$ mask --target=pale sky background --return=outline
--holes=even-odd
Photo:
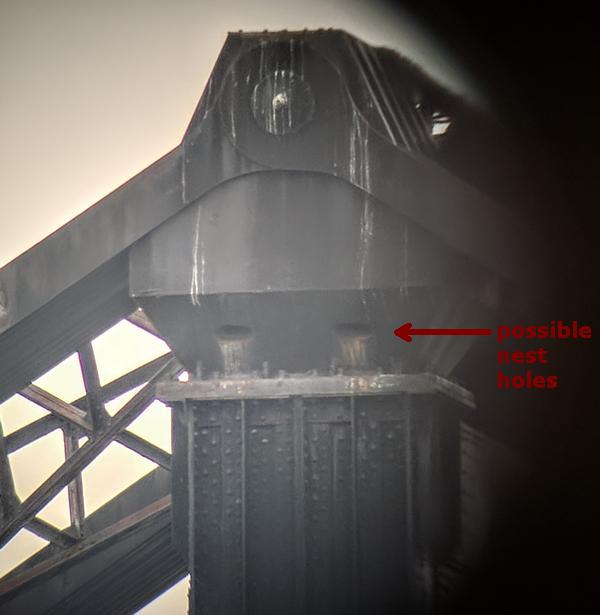
[[[36,243],[160,157],[179,143],[229,30],[266,30],[340,27],[370,43],[391,47],[405,54],[453,90],[478,100],[467,76],[460,71],[450,54],[436,45],[408,16],[399,14],[376,1],[344,0],[0,0],[0,267]],[[114,443],[84,473],[86,513],[93,511],[154,467],[152,463]],[[103,383],[166,351],[165,345],[127,323],[121,323],[93,343]],[[62,435],[58,431],[10,456],[19,497],[27,497],[63,460]],[[38,381],[40,385],[69,401],[84,393],[76,357],[72,357]],[[131,428],[170,451],[168,410],[157,402]],[[0,406],[3,429],[6,434],[46,414],[43,410],[17,396]],[[24,530],[0,552],[0,574],[6,572],[46,543]],[[187,613],[187,582],[182,582],[141,611],[146,615]],[[68,524],[66,497],[62,492],[39,516],[62,528]],[[114,412],[123,400],[112,405]]]

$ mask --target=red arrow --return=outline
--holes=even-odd
[[[394,334],[407,342],[411,342],[414,335],[461,335],[480,336],[491,335],[492,330],[488,328],[443,328],[413,329],[412,327],[412,323],[408,322],[394,330]]]

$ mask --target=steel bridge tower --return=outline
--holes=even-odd
[[[475,426],[479,403],[494,403],[476,396],[487,354],[474,340],[420,339],[406,345],[392,331],[405,321],[437,327],[491,326],[500,310],[511,311],[511,294],[528,283],[536,266],[532,241],[518,212],[500,204],[514,197],[510,148],[493,121],[432,81],[416,67],[390,50],[373,48],[342,31],[230,33],[181,145],[0,271],[0,401],[18,393],[48,411],[48,416],[0,439],[1,545],[25,527],[51,543],[0,581],[1,613],[131,613],[190,571],[190,612],[211,615],[305,613],[441,613],[468,569],[483,526],[487,457],[503,458],[501,447]],[[89,517],[84,514],[81,472],[114,440],[156,463],[156,469]],[[101,387],[91,340],[123,318],[166,341],[171,352]],[[9,455],[57,428],[64,430],[65,462],[23,502],[15,495]],[[69,403],[30,383],[75,351],[79,357],[87,395]],[[172,455],[133,434],[127,427],[158,397],[172,409]],[[72,524],[61,530],[38,518],[39,510],[67,486]],[[139,385],[144,385],[113,417],[106,413],[106,402]]]

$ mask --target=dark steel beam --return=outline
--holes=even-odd
[[[78,356],[86,394],[88,417],[92,425],[95,430],[100,429],[107,419],[107,413],[99,393],[101,386],[95,356],[91,342],[87,342],[78,352]]]
[[[18,505],[18,500],[16,494],[13,478],[4,437],[2,425],[0,420],[0,519],[6,521],[14,515]]]
[[[83,486],[81,474],[78,474],[68,485],[68,496],[69,510],[71,526],[77,538],[81,538],[84,532],[85,509],[84,504]],[[75,453],[79,448],[78,436],[74,428],[66,425],[63,429],[65,460],[68,461]]]
[[[297,396],[320,397],[339,397],[373,395],[396,395],[403,393],[431,395],[438,394],[451,399],[469,408],[475,408],[475,401],[472,393],[459,385],[432,373],[412,374],[387,374],[371,373],[353,374],[349,373],[330,376],[303,374],[293,374],[275,378],[259,378],[255,376],[235,376],[230,378],[201,380],[191,380],[187,382],[163,382],[157,388],[157,397],[164,401],[183,401],[187,399],[210,400],[243,399],[276,399]]]
[[[64,422],[54,416],[46,416],[12,433],[5,437],[5,442],[7,453],[12,453],[40,438],[63,426]],[[171,470],[171,455],[153,444],[127,430],[125,430],[114,439],[136,453],[148,459],[167,470]],[[79,432],[79,437],[84,436],[85,432]]]
[[[76,544],[77,540],[74,536],[64,531],[61,531],[45,521],[37,517],[36,517],[26,523],[25,527],[34,534],[43,539],[56,545],[62,549],[68,548]]]
[[[59,428],[63,427],[67,424],[78,429],[75,435],[79,437],[92,432],[86,429],[80,430],[80,421],[76,419],[72,421],[69,417],[79,417],[77,410],[84,411],[87,403],[87,396],[82,397],[69,404],[53,396],[39,387],[24,391],[24,395],[55,414],[43,417],[19,429],[5,437],[5,445],[8,454],[12,453]],[[101,387],[99,391],[99,399],[103,402],[108,401],[148,381],[151,376],[173,358],[173,353],[167,353],[158,357]],[[171,469],[171,456],[159,447],[153,445],[142,438],[126,430],[115,438],[118,442],[166,469]]]
[[[0,531],[0,546],[6,544],[18,531],[26,523],[30,520],[54,497],[66,486],[114,440],[117,435],[139,416],[155,397],[155,386],[157,381],[165,375],[172,375],[176,374],[175,360],[166,365],[113,417],[110,423],[97,432],[25,500],[17,512],[4,526]]]
[[[169,352],[156,358],[124,375],[108,383],[100,388],[99,393],[99,397],[102,402],[107,402],[146,382],[153,374],[169,360],[173,357],[173,353]],[[72,402],[72,405],[84,410],[87,402],[87,397],[83,396]]]
[[[88,419],[85,412],[67,403],[50,393],[35,385],[31,384],[20,392],[21,396],[37,404],[48,411],[87,432],[93,431],[93,427],[91,423]]]
[[[85,417],[85,412],[79,408],[60,399],[48,392],[35,385],[31,385],[20,394],[56,415],[57,423],[42,423],[43,419],[23,428],[16,438],[12,439],[10,452],[19,448],[63,425],[64,421],[77,430],[74,434],[79,437],[93,434],[94,430]],[[138,454],[147,458],[165,469],[171,469],[170,455],[163,450],[130,432],[125,430],[116,436],[115,440]],[[153,373],[166,365],[167,361],[160,361],[155,362]],[[106,413],[106,422],[111,418]],[[170,354],[168,360],[173,359]]]
[[[76,351],[84,344],[115,324],[134,309],[128,290],[128,253],[120,254],[75,285],[69,288],[50,301],[41,309],[16,324],[0,335],[0,353],[4,367],[0,372],[0,402],[13,395]],[[43,278],[35,278],[40,285]]]
[[[6,443],[6,439],[3,435],[2,425],[0,421],[0,520],[4,523],[14,516],[19,508],[20,502],[15,489],[12,473],[8,457],[9,452]],[[59,530],[41,519],[35,517],[26,524],[27,529],[42,538],[62,548],[65,548],[75,543],[75,538]]]
[[[177,147],[72,221],[0,270],[0,354],[5,362],[0,374],[0,403],[74,352],[85,343],[131,312],[135,307],[128,293],[128,249],[133,243],[185,207],[182,196],[181,169],[182,147]]]
[[[152,323],[142,309],[138,309],[127,317],[126,320],[140,328],[145,331],[161,339],[163,339]]]
[[[177,147],[108,195],[58,231],[17,258],[0,270],[0,283],[5,299],[5,306],[0,324],[0,332],[10,328],[41,308],[66,289],[76,284],[93,271],[126,249],[138,239],[169,218],[183,207],[181,179],[181,148]],[[42,322],[44,314],[38,314]]]
[[[83,540],[112,525],[122,519],[138,511],[170,493],[171,484],[170,473],[162,468],[157,467],[86,517],[85,523],[86,535]],[[18,575],[55,555],[59,547],[51,543],[17,566],[14,570],[9,573],[10,576]],[[72,530],[69,528],[62,531],[66,534],[72,535]],[[0,598],[0,612],[2,612],[2,602]]]
[[[113,540],[150,522],[159,515],[168,514],[171,504],[171,495],[159,499],[135,513],[131,514],[111,525],[80,541],[69,549],[59,553],[23,571],[0,582],[0,597],[37,578],[50,573],[73,559],[81,557],[104,543]]]
[[[49,415],[41,418],[13,432],[5,437],[5,442],[7,453],[12,453],[59,428],[64,425],[64,421],[60,420],[57,416]]]
[[[124,446],[155,463],[164,469],[171,470],[171,455],[159,447],[151,443],[139,436],[127,430],[125,430],[116,436],[115,440]]]

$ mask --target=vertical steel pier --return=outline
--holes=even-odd
[[[182,550],[187,551],[191,574],[190,611],[194,613],[304,613],[431,612],[439,597],[436,588],[437,568],[451,557],[459,536],[459,452],[458,411],[472,405],[472,397],[461,388],[429,375],[355,374],[283,376],[274,379],[245,377],[164,384],[158,394],[174,407],[174,474],[179,481],[174,490],[175,531]]]

